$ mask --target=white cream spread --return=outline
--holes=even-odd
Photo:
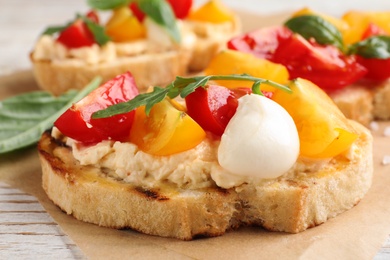
[[[140,184],[150,187],[157,186],[161,183],[172,183],[180,187],[192,188],[193,189],[213,186],[213,182],[210,177],[210,173],[221,170],[217,162],[216,153],[219,141],[214,141],[209,138],[202,142],[198,146],[191,150],[169,156],[155,156],[142,152],[135,144],[124,142],[104,141],[96,145],[90,146],[83,146],[68,137],[66,144],[72,147],[73,155],[82,165],[93,165],[105,169],[110,169],[109,174],[113,177],[128,182]]]
[[[253,94],[244,96],[239,99],[239,104],[236,113],[231,119],[222,136],[218,152],[218,160],[221,166],[227,170],[233,175],[239,176],[246,179],[261,179],[276,178],[287,172],[295,163],[299,154],[299,138],[297,130],[293,120],[286,110],[275,102],[263,96]]]
[[[109,42],[101,47],[96,44],[88,47],[74,48],[68,48],[56,41],[53,36],[45,35],[41,36],[36,43],[32,57],[35,60],[49,60],[53,62],[89,64],[89,65],[109,62],[116,60],[119,57],[128,57],[146,54],[151,54],[173,50],[186,49],[191,49],[196,42],[196,35],[179,21],[178,23],[182,38],[180,44],[175,43],[170,37],[165,30],[154,22],[148,19],[145,19],[145,25],[147,29],[147,37],[144,39],[135,40],[130,42],[120,43]]]

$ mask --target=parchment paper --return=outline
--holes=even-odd
[[[0,180],[37,197],[44,207],[61,227],[90,259],[101,259],[105,258],[116,259],[130,258],[135,259],[188,259],[298,259],[371,259],[378,251],[390,233],[390,165],[382,165],[382,160],[385,154],[390,155],[390,137],[383,136],[383,131],[390,123],[379,123],[380,129],[373,133],[375,137],[374,148],[374,161],[375,169],[372,187],[362,201],[352,209],[332,219],[321,225],[298,234],[274,233],[255,227],[242,228],[228,233],[220,237],[194,240],[188,242],[145,235],[129,230],[122,231],[103,228],[94,225],[81,222],[64,213],[51,203],[41,187],[41,171],[36,148],[32,147],[5,155],[0,155]],[[0,77],[0,99],[22,92],[37,89],[31,71],[23,71]],[[262,17],[245,14],[243,21],[245,30],[256,28],[262,25],[269,25],[279,22],[286,14],[269,17]]]

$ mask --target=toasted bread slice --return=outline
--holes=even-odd
[[[265,181],[255,185],[246,184],[230,189],[215,187],[191,190],[181,189],[169,184],[153,188],[140,187],[135,183],[127,183],[107,177],[104,170],[91,166],[81,166],[72,154],[71,148],[51,136],[48,131],[43,134],[38,146],[43,175],[43,187],[50,199],[67,213],[80,220],[102,226],[120,229],[129,228],[148,234],[185,240],[190,240],[197,236],[218,236],[241,225],[259,225],[269,230],[297,233],[320,224],[351,208],[361,200],[370,187],[373,169],[372,158],[372,138],[368,130],[359,124],[351,121],[360,135],[348,155],[340,155],[327,162],[317,170],[311,173],[297,167],[277,179]]]
[[[156,54],[144,54],[136,56],[123,57],[119,57],[113,61],[104,63],[91,64],[81,63],[73,63],[71,60],[62,62],[55,62],[48,60],[35,60],[31,54],[31,59],[33,66],[33,70],[36,81],[40,87],[56,95],[58,95],[70,89],[81,89],[89,83],[95,76],[100,76],[104,82],[130,70],[136,81],[140,91],[144,91],[151,86],[164,86],[171,81],[178,75],[185,75],[190,57],[187,51],[179,51],[174,50]]]

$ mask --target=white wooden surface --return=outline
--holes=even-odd
[[[3,183],[0,183],[0,259],[31,259],[32,257],[38,259],[84,259],[85,257],[74,243],[61,229],[47,213],[35,197],[24,193],[16,189],[14,189]]]
[[[63,233],[61,229],[45,211],[35,198],[0,183],[0,259],[26,259],[36,255],[38,259],[82,259],[83,255],[74,243]],[[64,1],[42,0],[0,0],[0,76],[19,70],[30,70],[30,64],[28,56],[39,34],[49,25],[62,24],[72,18],[76,12],[83,12],[88,9],[85,0],[70,0]],[[344,11],[352,9],[371,10],[390,10],[390,0],[331,0],[327,1],[311,0],[239,0],[223,0],[231,7],[261,14],[269,14],[298,9],[307,6],[331,15],[341,15]],[[375,260],[390,259],[390,237],[376,255]],[[206,0],[195,0],[196,5]]]

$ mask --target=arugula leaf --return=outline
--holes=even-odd
[[[87,4],[91,7],[95,9],[102,10],[109,10],[117,8],[117,7],[129,4],[130,1],[131,3],[131,0],[87,0]]]
[[[51,127],[56,119],[70,107],[74,103],[78,101],[94,89],[100,85],[100,78],[95,78],[92,82],[87,85],[82,91],[70,91],[58,97],[55,97],[44,91],[37,91],[23,94],[9,98],[0,102],[0,154],[8,152],[31,145],[37,142],[43,132]]]
[[[324,45],[331,44],[329,45],[334,45],[343,51],[344,46],[341,32],[332,24],[321,17],[316,15],[303,15],[301,16],[294,17],[286,21],[284,25],[292,31],[299,34],[309,41],[310,37],[315,39],[317,43]]]
[[[138,0],[138,5],[141,10],[156,23],[166,29],[167,31],[174,41],[179,42],[181,41],[181,36],[176,20],[174,13],[171,7],[167,1],[163,0]]]
[[[390,36],[380,35],[382,36],[373,36],[362,41],[356,43],[350,46],[349,49],[348,53],[351,54],[356,54],[365,58],[387,59],[390,58]]]
[[[103,110],[98,111],[92,114],[92,118],[103,118],[125,113],[133,110],[141,106],[145,105],[146,114],[149,114],[152,107],[167,97],[172,98],[179,96],[183,98],[195,91],[197,88],[206,86],[209,80],[226,80],[249,81],[253,81],[254,83],[252,89],[253,93],[263,95],[260,89],[260,84],[267,84],[285,91],[291,93],[291,89],[288,87],[272,81],[264,79],[253,77],[247,74],[242,74],[240,75],[215,75],[192,77],[188,78],[178,77],[170,84],[166,88],[154,87],[152,92],[140,94],[134,98],[134,99],[111,106]]]

